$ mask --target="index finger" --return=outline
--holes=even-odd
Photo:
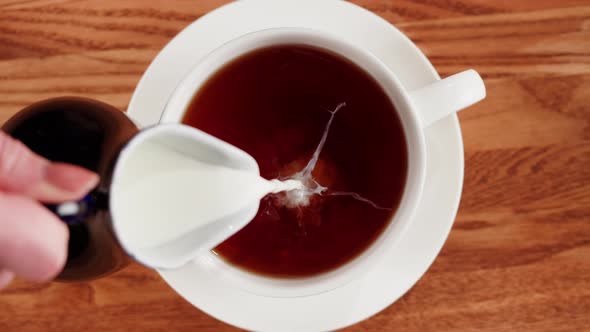
[[[33,152],[21,142],[14,139],[0,131],[0,190],[7,192],[22,194],[46,202],[53,203],[79,199],[98,183],[98,176],[90,171],[78,166],[61,163],[51,162]]]

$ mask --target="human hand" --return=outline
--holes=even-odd
[[[79,199],[97,185],[99,179],[97,175],[81,167],[62,163],[51,162],[30,151],[25,145],[0,131],[0,289],[7,285],[15,275],[30,281],[41,282],[51,280],[63,269],[67,256],[68,230],[65,224],[38,202],[55,203]]]

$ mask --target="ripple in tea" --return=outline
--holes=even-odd
[[[244,150],[257,159],[262,177],[284,179],[299,175],[307,166],[324,135],[325,142],[312,173],[313,183],[326,189],[299,204],[276,195],[267,196],[261,202],[258,214],[248,225],[214,249],[215,253],[234,266],[263,275],[277,277],[308,277],[332,270],[350,261],[368,248],[387,226],[401,199],[407,176],[407,148],[401,123],[391,102],[378,83],[363,70],[345,58],[322,49],[299,45],[279,45],[255,50],[228,63],[208,80],[194,97],[182,122],[207,132]],[[329,132],[324,131],[331,118]]]

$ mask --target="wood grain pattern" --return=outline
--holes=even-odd
[[[471,67],[483,74],[488,88],[488,99],[460,115],[466,150],[466,168],[464,193],[457,221],[440,255],[428,272],[407,295],[381,313],[348,329],[352,331],[590,331],[590,0],[526,0],[516,1],[458,0],[356,0],[358,4],[394,23],[419,45],[443,76]],[[111,0],[1,0],[0,5],[0,124],[24,106],[44,98],[63,95],[80,95],[99,99],[125,110],[135,86],[146,66],[167,41],[190,22],[227,1],[223,0],[176,1]],[[236,330],[200,312],[177,296],[155,273],[135,264],[112,276],[92,283],[39,285],[18,281],[0,293],[0,331],[156,330],[229,331]]]

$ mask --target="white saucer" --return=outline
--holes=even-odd
[[[362,278],[335,290],[313,296],[296,298],[268,298],[245,292],[210,273],[206,258],[175,271],[159,271],[163,278],[183,297],[201,310],[222,321],[248,330],[265,331],[318,331],[338,329],[368,318],[394,302],[413,286],[429,267],[440,250],[451,228],[458,208],[463,180],[463,147],[457,115],[451,115],[428,128],[426,134],[428,162],[424,195],[415,219],[400,242],[389,250],[380,264],[375,266]],[[136,89],[128,109],[129,115],[143,127],[157,123],[168,99],[175,87],[192,66],[208,53],[225,42],[248,32],[273,27],[304,27],[325,30],[368,49],[387,64],[409,90],[439,79],[438,74],[420,51],[399,31],[384,20],[368,11],[347,2],[336,0],[242,0],[222,7],[195,21],[171,41],[158,55],[145,73]]]

